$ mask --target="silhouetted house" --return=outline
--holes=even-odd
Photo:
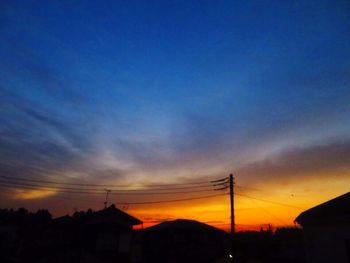
[[[142,262],[211,262],[215,259],[222,256],[226,251],[227,244],[225,244],[227,234],[225,231],[197,221],[191,220],[178,219],[178,220],[164,222],[141,231],[141,236],[143,247],[143,255]]]
[[[80,226],[78,221],[74,218],[68,215],[64,215],[66,216],[59,217],[52,220],[52,223],[46,236],[46,243],[49,248],[65,248],[80,247]]]
[[[126,213],[112,205],[110,207],[93,213],[87,217],[85,224],[85,241],[90,241],[89,247],[98,253],[130,253],[131,249],[132,232],[133,226],[142,224],[142,221]]]
[[[98,260],[102,262],[129,262],[133,247],[133,226],[142,224],[142,221],[130,215],[111,205],[110,207],[94,212],[80,212],[76,213],[72,216],[65,216],[54,219],[51,228],[51,241],[50,247],[53,248],[52,255],[61,255],[63,262],[94,262]],[[49,262],[53,259],[57,261],[58,257],[54,256],[54,258],[48,257],[45,262]]]
[[[300,214],[295,220],[298,223],[303,227],[305,238],[305,247],[307,259],[310,263],[316,262],[321,263],[325,262],[350,263],[350,192],[345,194],[307,210]]]

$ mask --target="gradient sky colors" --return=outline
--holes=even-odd
[[[112,183],[135,184],[184,182],[223,177],[234,171],[241,194],[293,205],[289,207],[236,196],[237,222],[242,228],[265,223],[288,225],[304,209],[350,190],[350,2],[346,1],[216,1],[96,1],[9,1],[0,2],[0,174],[68,182]],[[229,222],[228,196],[183,203],[127,207],[128,211],[146,221],[153,222],[181,217],[192,218],[222,226]],[[103,203],[103,197],[62,195],[53,192],[18,189],[1,190],[0,206],[4,207],[24,206],[33,209],[48,207],[56,215],[71,213],[74,209],[99,208]],[[121,197],[110,200],[119,203]]]

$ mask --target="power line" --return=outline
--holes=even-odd
[[[176,199],[166,200],[155,201],[137,202],[120,202],[116,204],[127,205],[134,205],[151,204],[164,203],[177,202],[195,200],[204,199],[221,196],[225,196],[228,194],[226,193],[224,194],[220,194],[203,196],[191,198]]]
[[[5,182],[0,179],[0,186],[9,188],[13,188],[17,186],[22,188],[36,190],[43,190],[61,192],[70,193],[93,194],[105,194],[106,190],[101,189],[97,190],[92,189],[70,188],[53,186],[49,186],[34,184],[21,183],[11,182]],[[119,190],[115,190],[109,189],[111,195],[159,195],[182,194],[186,194],[204,192],[217,191],[221,190],[225,190],[227,188],[215,189],[210,189],[193,190],[183,191],[178,191],[156,192],[143,192],[139,190],[128,190],[130,191],[124,190],[125,191]]]
[[[42,190],[54,192],[66,193],[83,194],[100,194],[104,192],[98,192],[80,191],[60,190],[56,191],[55,189],[49,188],[48,187],[44,188],[29,186],[25,185],[21,185],[15,184],[19,187],[23,189],[34,190]],[[18,187],[14,187],[13,183],[0,183],[0,187],[5,188],[9,188],[11,189],[16,188]]]
[[[286,225],[288,225],[288,223],[284,220],[275,215],[262,207],[256,202],[256,200],[251,199],[251,203],[252,202],[259,208],[267,214],[279,221]]]
[[[116,195],[157,195],[174,194],[184,194],[189,193],[187,194],[194,193],[203,192],[220,191],[225,190],[228,188],[224,188],[220,189],[215,189],[199,190],[185,191],[167,192],[142,192],[128,193],[112,192],[109,194]]]
[[[27,186],[41,188],[48,188],[56,190],[64,190],[81,191],[79,190],[86,191],[103,191],[103,189],[91,188],[78,188],[57,186],[53,186],[38,184],[28,183],[24,182],[20,182],[8,180],[0,179],[0,183],[11,184],[11,185],[22,186]]]
[[[244,197],[259,201],[271,203],[277,205],[288,207],[296,208],[300,209],[304,209],[304,208],[292,205],[279,202],[277,202],[269,200],[258,198],[243,194],[237,193],[235,193],[235,195]]]
[[[20,177],[12,177],[4,175],[0,175],[1,178],[4,178],[10,180],[15,180],[40,183],[54,184],[63,185],[77,186],[88,187],[114,187],[116,188],[121,187],[121,188],[125,187],[129,187],[132,185],[130,184],[122,184],[118,185],[110,184],[86,184],[80,183],[60,182],[48,180],[31,179]],[[189,189],[190,188],[197,185],[206,185],[210,186],[214,183],[218,183],[222,182],[226,179],[224,178],[215,180],[207,181],[202,181],[183,183],[161,184],[145,184],[142,186],[146,188],[151,187],[159,187],[178,186],[189,186]]]
[[[29,179],[23,178],[14,178],[6,176],[0,175],[0,183],[0,187],[10,188],[14,188],[16,186],[26,189],[37,190],[42,190],[76,194],[105,194],[105,190],[96,188],[86,188],[70,187],[60,186],[60,184],[65,185],[81,185],[88,186],[86,184],[61,183],[50,181]],[[216,190],[224,190],[228,188],[226,186],[227,182],[227,178],[224,178],[209,182],[217,182],[215,186],[223,185],[225,187],[219,188],[213,188],[213,184],[208,186],[198,185],[194,185],[191,187],[159,188],[145,189],[109,189],[111,190],[110,194],[115,195],[157,195],[197,193],[204,192],[208,192]],[[293,208],[303,209],[303,208],[292,205],[282,203],[255,197],[239,193],[235,193],[235,195],[244,197],[260,201]],[[19,182],[21,181],[33,182],[52,183],[59,186],[54,186],[38,184]],[[202,190],[193,190],[193,188],[200,189]],[[174,190],[182,190],[180,191],[172,191]],[[1,178],[6,178],[5,180]]]
[[[239,185],[237,185],[236,188],[243,189],[244,190],[245,189],[251,191],[264,191],[262,190],[254,187],[250,187]]]
[[[214,185],[208,184],[206,185],[195,185],[191,186],[175,187],[167,187],[167,185],[163,185],[165,186],[161,188],[147,188],[151,186],[147,185],[148,186],[142,186],[142,188],[138,189],[113,189],[115,190],[124,191],[141,190],[139,189],[146,190],[175,190],[184,189],[203,188],[212,186]],[[47,181],[31,180],[30,179],[26,180],[19,179],[15,178],[7,178],[4,180],[11,181],[17,181],[21,182],[21,181],[25,182],[46,184],[50,184],[59,185],[53,187],[62,187],[69,188],[65,185],[71,185],[73,184],[53,183],[48,183]],[[116,186],[110,185],[99,185],[98,188],[85,188],[86,186],[79,187],[79,189],[83,188],[86,190],[94,190],[98,189],[99,190],[104,188],[102,187],[108,187],[112,188]],[[132,184],[127,187],[132,187]]]

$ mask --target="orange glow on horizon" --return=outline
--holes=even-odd
[[[235,231],[267,229],[269,223],[273,228],[285,226],[294,226],[294,220],[300,213],[312,207],[349,191],[350,176],[340,176],[302,177],[298,179],[271,180],[259,184],[236,178],[237,186],[235,190]],[[204,194],[191,193],[186,195],[148,196],[143,199],[138,196],[126,196],[110,195],[109,204],[115,203],[121,209],[144,222],[144,228],[166,221],[181,219],[192,219],[230,232],[230,211],[229,194],[210,198],[179,202],[122,206],[122,202],[136,202],[166,200],[197,197]],[[16,201],[16,206],[25,206],[30,205],[32,210],[45,207],[56,217],[64,215],[68,213],[72,214],[75,208],[82,212],[90,208],[96,211],[104,208],[105,195],[85,195],[85,196],[66,194],[45,189],[36,190],[16,189],[12,194],[12,200]]]
[[[265,183],[265,190],[260,192],[246,192],[246,196],[254,197],[257,199],[252,199],[242,196],[235,196],[235,231],[267,229],[269,224],[273,228],[295,226],[294,221],[297,216],[302,212],[312,207],[344,193],[348,192],[347,186],[350,182],[350,178],[332,178],[326,177],[321,180],[316,178],[312,178],[284,185],[270,184]],[[145,207],[136,205],[129,208],[126,212],[144,221],[144,228],[169,220],[182,219],[193,219],[222,229],[228,232],[230,231],[230,220],[229,195],[198,201],[199,200],[183,203],[167,204],[161,204]]]

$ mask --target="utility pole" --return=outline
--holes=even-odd
[[[235,184],[233,175],[231,174],[230,173],[229,179],[230,197],[231,218],[231,255],[233,258],[234,244],[235,230],[234,205],[234,184]]]
[[[107,208],[109,193],[112,191],[109,189],[105,189],[106,193],[105,203],[104,201],[105,208]]]

